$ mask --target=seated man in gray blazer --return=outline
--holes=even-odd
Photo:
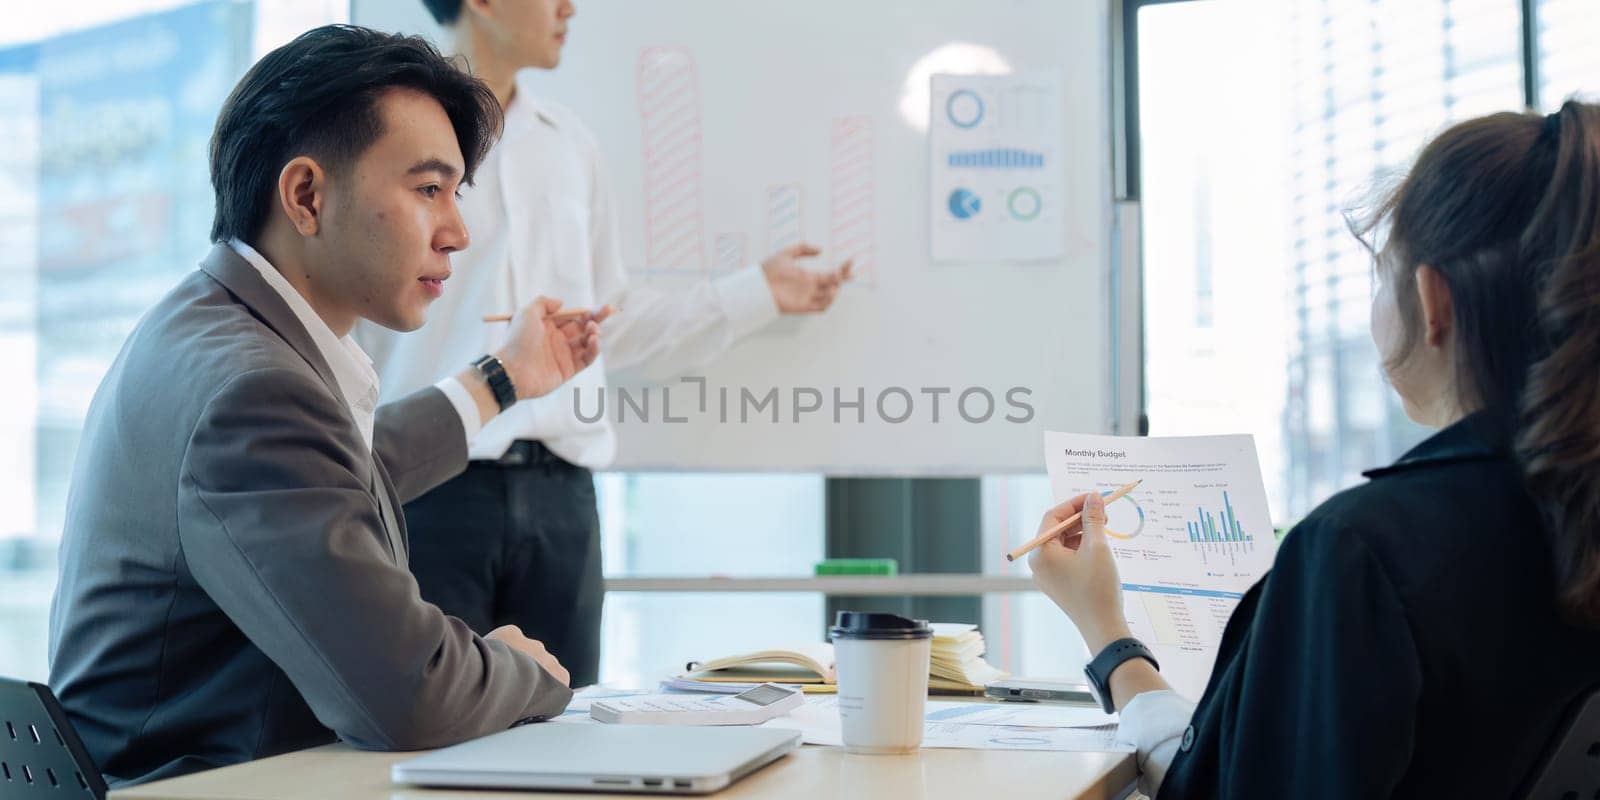
[[[560,323],[548,317],[561,303],[541,298],[518,314],[501,349],[439,384],[377,409],[377,375],[348,334],[359,317],[402,331],[418,328],[450,272],[449,253],[469,244],[454,195],[498,134],[501,114],[489,89],[448,64],[425,41],[332,25],[309,32],[263,58],[241,81],[221,111],[210,147],[216,210],[211,254],[140,320],[94,397],[75,464],[51,626],[51,683],[94,759],[113,786],[187,773],[341,739],[362,748],[411,749],[446,745],[561,712],[571,697],[565,670],[540,644],[507,627],[481,637],[421,598],[409,570],[402,504],[465,469],[468,439],[482,423],[518,399],[547,394],[595,359],[599,346],[595,317]]]

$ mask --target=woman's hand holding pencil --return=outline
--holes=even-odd
[[[1006,554],[1007,562],[1013,561],[1040,546],[1062,532],[1066,531],[1063,541],[1069,536],[1078,536],[1082,532],[1072,526],[1080,520],[1081,512],[1061,520],[1049,528],[1041,528],[1041,532],[1033,539]],[[1120,499],[1142,483],[1142,479],[1122,486],[1104,496],[1104,503],[1109,504]],[[1081,497],[1060,505],[1057,509],[1064,508],[1080,499]]]
[[[1033,550],[1029,562],[1035,584],[1072,619],[1092,653],[1097,653],[1111,642],[1129,635],[1123,608],[1120,576],[1105,533],[1105,505],[1119,498],[1138,485],[1136,481],[1103,498],[1097,491],[1081,495],[1057,506],[1046,513],[1040,527],[1040,536],[1018,551]]]

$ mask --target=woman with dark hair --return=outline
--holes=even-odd
[[[1272,571],[1244,596],[1226,628],[1209,685],[1196,706],[1174,695],[1123,620],[1120,580],[1103,531],[1103,503],[1097,495],[1075,498],[1046,514],[1045,527],[1082,509],[1087,523],[1036,551],[1030,562],[1037,583],[1071,618],[1096,656],[1087,672],[1121,712],[1123,734],[1138,746],[1144,791],[1160,797],[1514,797],[1560,733],[1566,709],[1600,682],[1600,172],[1600,107],[1570,101],[1552,115],[1501,113],[1456,124],[1429,143],[1406,178],[1355,232],[1374,249],[1378,285],[1370,324],[1386,373],[1412,419],[1440,430],[1392,465],[1367,472],[1368,482],[1327,499],[1284,538]]]

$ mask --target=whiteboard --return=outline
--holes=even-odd
[[[560,69],[536,76],[538,93],[573,110],[593,130],[610,168],[632,278],[671,290],[713,277],[798,237],[824,248],[823,262],[854,254],[863,273],[823,316],[787,317],[740,343],[690,382],[617,385],[607,397],[606,413],[618,421],[619,469],[818,471],[833,475],[961,475],[1038,470],[1043,430],[1109,431],[1111,413],[1109,12],[1105,0],[807,0],[592,0],[578,4]],[[929,113],[930,74],[998,71],[1058,76],[1062,140],[1057,148],[1059,200],[1047,211],[1063,232],[1057,258],[1029,260],[934,261],[931,252]],[[380,30],[433,31],[418,0],[356,0],[352,18]]]

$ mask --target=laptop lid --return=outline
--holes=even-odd
[[[430,786],[679,793],[704,793],[718,790],[797,748],[801,739],[798,731],[732,726],[616,725],[572,722],[525,725],[394,764],[391,777],[395,782]]]

